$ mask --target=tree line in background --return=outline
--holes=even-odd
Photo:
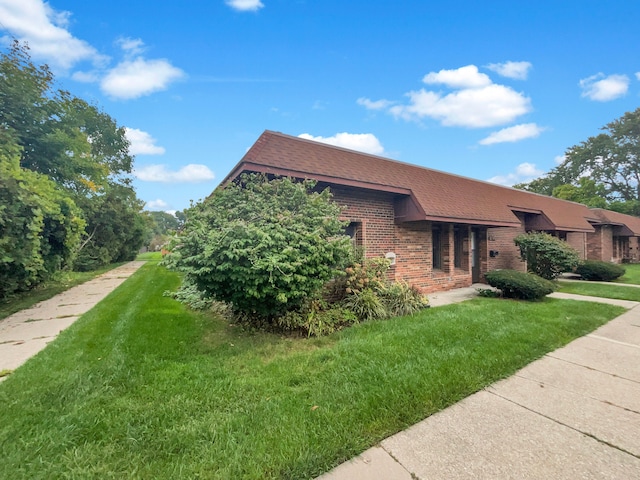
[[[46,65],[37,66],[32,63],[27,46],[16,41],[0,57],[0,298],[37,286],[62,269],[88,270],[111,263],[133,259],[145,240],[153,223],[150,217],[142,212],[144,204],[136,195],[129,177],[133,164],[124,130],[111,117],[94,106],[66,91],[56,88],[53,74]]]
[[[636,109],[609,123],[602,128],[602,133],[568,149],[562,163],[543,176],[530,182],[515,185],[513,187],[584,204],[591,207],[604,208],[631,215],[640,216],[640,109]]]

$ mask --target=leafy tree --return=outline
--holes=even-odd
[[[602,128],[604,132],[568,149],[563,162],[544,176],[525,184],[515,185],[519,188],[547,195],[561,195],[580,198],[579,202],[594,206],[601,206],[603,202],[595,202],[595,196],[600,197],[619,211],[637,211],[637,202],[640,202],[640,108],[632,112],[627,112],[620,118],[609,123]]]
[[[343,235],[344,224],[339,220],[340,208],[332,202],[329,190],[315,191],[315,182],[309,181],[298,182],[288,178],[268,179],[262,175],[244,175],[236,182],[217,189],[210,197],[189,209],[185,226],[170,248],[166,262],[168,266],[184,273],[185,287],[194,286],[205,295],[231,304],[237,311],[270,319],[298,307],[310,296],[318,292],[327,281],[334,277],[349,255],[351,248],[349,238]]]
[[[131,187],[118,184],[111,184],[105,193],[85,200],[82,206],[87,219],[86,232],[76,260],[74,265],[77,270],[90,270],[109,263],[133,260],[144,242],[145,234],[148,227],[142,212],[143,204],[136,196],[134,191]]]
[[[177,231],[180,225],[180,222],[177,217],[169,213],[162,211],[152,211],[148,213],[152,220],[152,227],[154,235],[166,235]]]
[[[565,242],[547,233],[530,233],[517,236],[514,240],[515,244],[520,248],[521,256],[522,260],[527,262],[527,267],[528,271],[548,280],[552,280],[558,277],[562,273],[573,270],[578,265],[580,260],[578,252]]]
[[[147,223],[147,234],[144,240],[144,244],[153,251],[158,251],[169,242],[170,238],[180,227],[182,223],[177,217],[169,213],[162,211],[150,211],[144,212]]]
[[[184,211],[176,211],[175,214],[176,218],[177,218],[179,223],[178,228],[181,228],[184,224],[186,221],[186,210]]]
[[[54,77],[47,66],[35,66],[30,59],[27,48],[15,40],[9,51],[0,55],[0,126],[11,133],[21,147],[20,162],[22,167],[47,175],[60,185],[79,195],[95,192],[113,182],[128,183],[126,175],[131,172],[133,159],[128,151],[129,143],[126,138],[124,128],[118,126],[112,118],[86,102],[54,87]]]
[[[80,207],[87,226],[82,238],[81,251],[78,257],[79,267],[85,269],[89,265],[98,266],[108,262],[131,257],[131,251],[138,249],[143,239],[144,230],[140,226],[140,205],[130,184],[133,157],[129,154],[129,143],[122,128],[108,115],[85,101],[55,87],[53,75],[47,66],[36,66],[31,62],[27,47],[15,40],[8,51],[0,55],[0,128],[3,140],[17,147],[15,151],[21,167],[47,177],[54,182],[60,196],[66,196],[70,202]],[[50,238],[44,230],[44,238]],[[45,250],[49,245],[43,244]]]
[[[630,201],[614,201],[609,203],[607,207],[610,210],[629,215],[636,216],[640,216],[640,200],[632,200]]]
[[[79,211],[74,202],[51,181],[46,176],[20,168],[19,161],[19,147],[5,135],[0,135],[0,298],[4,298],[15,292],[30,289],[51,276],[57,271],[70,264],[76,251],[84,224]]]
[[[604,186],[598,184],[590,178],[583,177],[578,180],[578,185],[568,184],[561,185],[553,189],[552,196],[562,199],[584,204],[590,207],[599,208],[607,208],[608,204],[605,198],[605,191]]]
[[[640,108],[632,112],[627,112],[621,118],[607,124],[603,129],[606,133],[602,133],[568,149],[565,162],[561,165],[575,180],[583,176],[588,176],[598,184],[605,188],[605,194],[609,200],[619,199],[625,201],[640,200]]]
[[[515,188],[553,197],[553,192],[555,189],[567,184],[571,184],[572,179],[564,177],[560,172],[553,168],[550,172],[538,178],[526,183],[513,184],[514,189]]]

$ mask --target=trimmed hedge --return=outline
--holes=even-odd
[[[612,281],[624,275],[626,271],[625,268],[619,265],[607,262],[601,261],[586,260],[579,265],[576,269],[576,273],[580,275],[584,280],[595,281]]]
[[[503,297],[527,300],[536,300],[540,299],[554,291],[554,284],[550,281],[542,278],[534,274],[521,272],[513,270],[494,270],[486,274],[485,277],[488,283],[501,291]]]

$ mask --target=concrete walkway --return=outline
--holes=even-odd
[[[45,347],[50,342],[63,330],[98,303],[146,262],[140,261],[133,261],[109,271],[104,274],[55,296],[48,300],[39,303],[28,309],[16,313],[0,321],[0,370],[14,370]]]
[[[532,363],[512,376],[485,389],[393,436],[322,476],[323,480],[505,479],[640,479],[640,303],[556,293],[554,297],[588,300],[625,306],[630,310],[592,333],[580,338]],[[474,296],[475,286],[454,293],[434,295],[431,302],[434,307]]]

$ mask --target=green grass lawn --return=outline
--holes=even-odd
[[[640,288],[631,286],[623,286],[610,284],[586,282],[587,281],[559,281],[557,291],[565,293],[594,296],[606,298],[637,301],[640,301]]]
[[[137,255],[136,260],[141,260],[145,261],[154,260],[161,260],[162,256],[161,252],[144,252],[146,253],[141,253]]]
[[[626,271],[625,275],[614,281],[617,283],[623,283],[640,285],[640,264],[625,264],[621,266],[623,266]]]
[[[178,276],[150,261],[108,297],[59,336],[57,340],[0,384],[0,444],[2,448],[0,478],[23,479],[77,478],[133,478],[156,479],[199,478],[232,479],[311,478],[356,455],[390,435],[512,373],[538,357],[598,327],[624,310],[607,305],[554,299],[530,303],[482,297],[462,304],[425,310],[420,315],[364,324],[319,340],[247,332],[210,316],[193,313],[161,293],[178,286]]]
[[[99,275],[104,273],[123,264],[124,262],[109,265],[94,271],[86,272],[74,272],[70,271],[60,272],[53,278],[32,290],[14,295],[6,299],[0,301],[0,320],[16,312],[29,308],[38,302],[46,300],[77,285],[92,279]]]

